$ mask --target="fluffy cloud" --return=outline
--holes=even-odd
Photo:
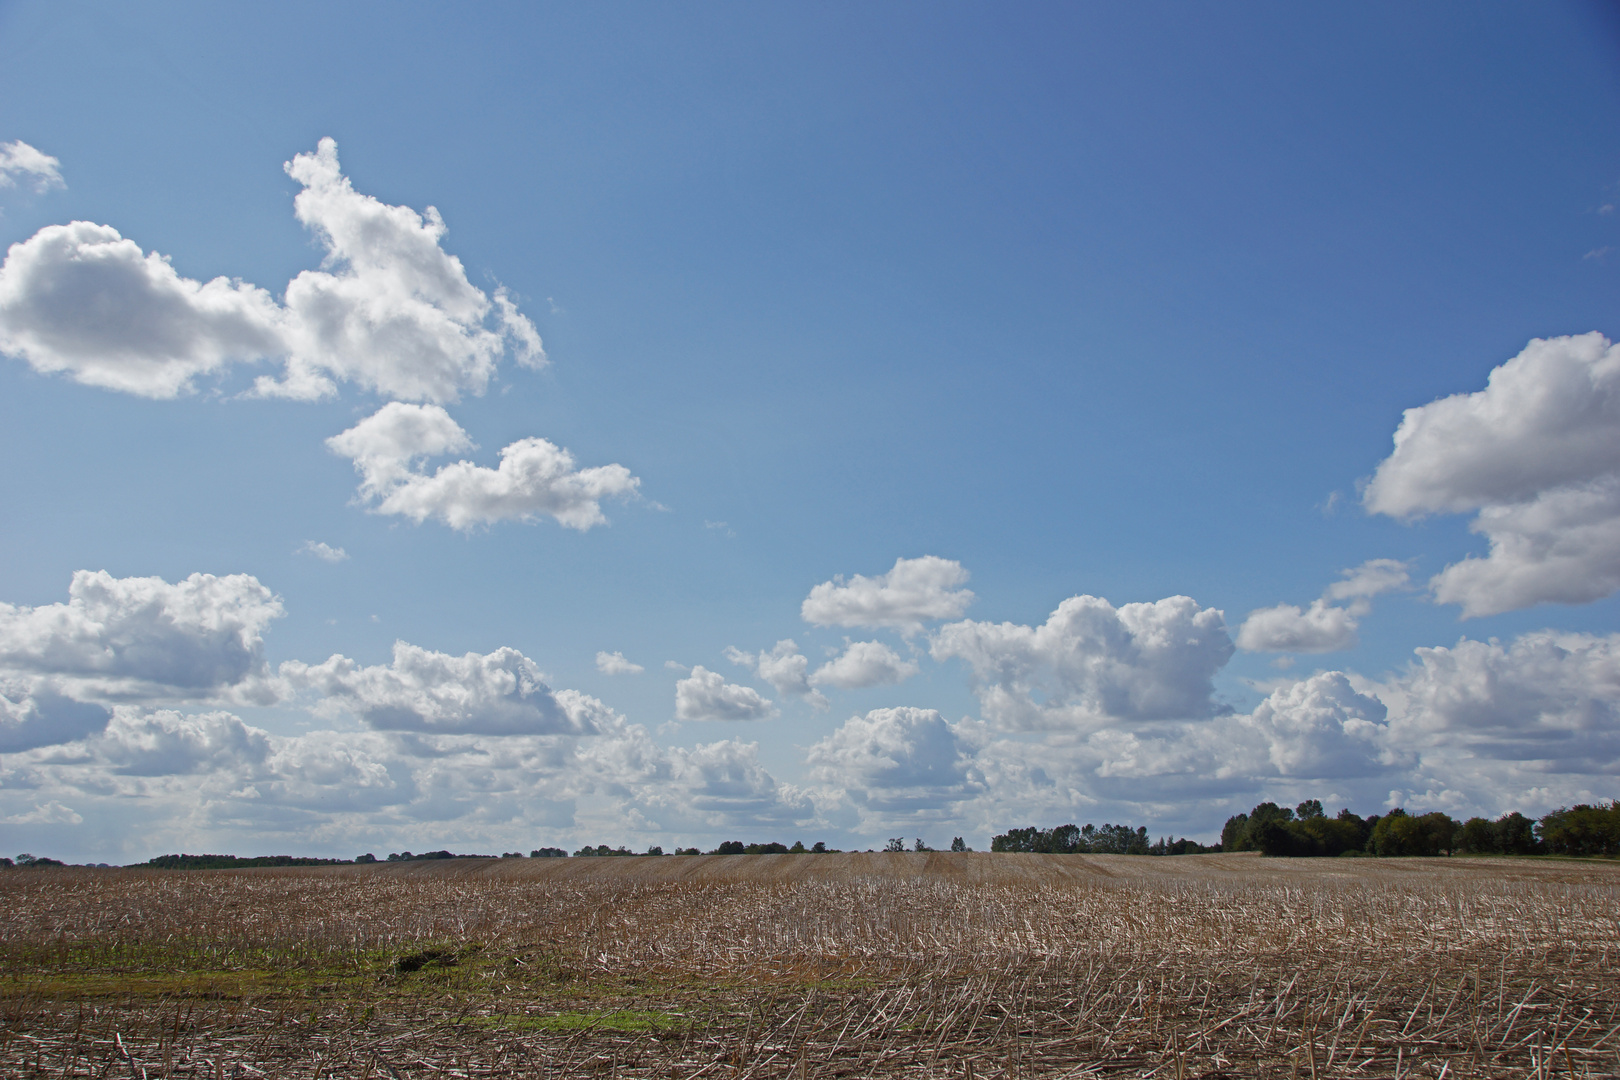
[[[65,743],[90,736],[106,727],[112,714],[107,708],[91,703],[80,702],[42,688],[30,692],[25,685],[11,687],[0,681],[0,754]]]
[[[758,744],[724,740],[687,749],[680,748],[670,751],[671,791],[646,793],[651,806],[675,804],[673,808],[709,828],[764,828],[786,826],[805,816],[809,808],[801,794],[780,784],[758,761]]]
[[[0,352],[21,357],[42,373],[67,372],[80,383],[153,398],[170,398],[192,389],[195,378],[217,372],[232,363],[281,353],[283,313],[264,289],[221,277],[205,283],[180,276],[163,256],[146,253],[112,227],[78,221],[45,227],[28,240],[12,245],[0,270]]]
[[[1284,604],[1251,612],[1238,631],[1236,642],[1239,648],[1250,651],[1321,653],[1348,649],[1356,646],[1358,619],[1350,611],[1319,599],[1303,610],[1297,606]]]
[[[808,750],[807,759],[812,780],[845,793],[864,806],[880,810],[936,808],[947,802],[960,800],[983,784],[973,760],[974,744],[934,710],[902,707],[872,710],[863,716],[854,716]]]
[[[0,187],[15,187],[16,177],[31,178],[37,191],[43,192],[51,187],[65,187],[60,172],[60,163],[57,158],[43,153],[27,143],[18,140],[8,143],[0,143]]]
[[[362,478],[361,493],[379,513],[404,515],[419,523],[432,517],[460,530],[509,519],[529,520],[549,514],[562,525],[582,531],[607,521],[600,508],[601,498],[633,495],[641,482],[620,464],[577,469],[572,455],[546,440],[528,437],[501,449],[501,463],[495,470],[462,460],[442,467],[430,475],[420,470],[423,459],[474,448],[466,432],[439,406],[392,402],[346,431],[327,440],[328,448],[351,459]]]
[[[1486,390],[1452,396],[1406,411],[1394,437],[1394,449],[1367,484],[1362,497],[1367,510],[1407,520],[1433,513],[1477,513],[1471,528],[1489,539],[1489,553],[1448,566],[1430,582],[1437,601],[1462,605],[1464,617],[1489,615],[1546,602],[1580,603],[1600,598],[1620,587],[1620,350],[1597,332],[1579,336],[1532,341],[1521,353],[1491,372]]]
[[[111,227],[83,221],[47,227],[10,249],[0,272],[0,351],[23,358],[40,372],[64,372],[83,383],[159,399],[192,391],[196,380],[238,362],[281,359],[283,376],[257,379],[255,393],[306,399],[329,396],[343,379],[399,400],[454,401],[463,393],[482,393],[508,344],[519,363],[535,366],[545,363],[536,329],[500,289],[491,298],[468,282],[461,261],[441,249],[444,222],[431,207],[424,216],[355,192],[340,170],[334,141],[323,138],[314,154],[299,154],[285,167],[304,188],[295,199],[295,215],[320,238],[327,251],[323,270],[301,272],[287,287],[284,305],[258,286],[220,278],[204,283],[180,276],[162,255],[146,253]],[[18,144],[9,144],[4,161],[50,162],[44,155],[16,157]]]
[[[1090,729],[1112,720],[1146,722],[1203,717],[1213,714],[1212,678],[1234,651],[1219,609],[1202,608],[1185,595],[1115,608],[1105,599],[1086,595],[1065,599],[1042,626],[965,621],[944,625],[933,638],[931,650],[936,660],[961,659],[970,665],[985,718],[1006,729]]]
[[[889,572],[875,577],[855,575],[846,582],[841,576],[814,586],[801,606],[801,617],[814,625],[856,627],[893,627],[909,634],[917,632],[925,621],[960,617],[972,602],[975,594],[963,587],[970,575],[958,562],[930,555],[915,559],[899,558]]]
[[[241,719],[224,711],[191,716],[168,710],[144,713],[121,707],[99,741],[98,749],[115,771],[129,775],[162,776],[190,774],[265,762],[272,753],[271,739],[264,731],[245,724]]]
[[[915,675],[919,669],[916,663],[904,659],[893,650],[880,642],[850,642],[841,654],[816,670],[809,680],[812,685],[849,689],[898,684]]]
[[[1340,573],[1343,580],[1334,583],[1307,609],[1284,604],[1251,612],[1239,630],[1236,641],[1239,648],[1250,651],[1323,653],[1351,648],[1356,645],[1359,619],[1369,611],[1371,597],[1405,587],[1409,580],[1406,564],[1393,559],[1374,559]],[[1349,606],[1336,606],[1332,601],[1347,601]]]
[[[750,687],[727,683],[722,676],[699,665],[693,668],[690,675],[676,683],[676,717],[683,721],[727,720],[737,721],[766,719],[774,715],[772,703]]]
[[[326,245],[328,269],[301,272],[286,290],[288,360],[282,380],[261,379],[258,392],[309,399],[333,393],[332,379],[350,380],[390,397],[408,400],[453,401],[463,392],[483,393],[507,339],[514,343],[518,361],[534,367],[545,363],[536,329],[499,290],[495,302],[469,283],[460,260],[440,247],[446,228],[437,210],[429,206],[424,217],[407,207],[387,205],[356,191],[340,169],[335,141],[322,138],[315,153],[297,155],[285,168],[304,188],[294,200],[295,214]]]
[[[598,651],[595,658],[596,667],[600,672],[610,675],[629,674],[633,675],[640,674],[645,670],[643,666],[632,662],[625,658],[622,652],[617,651],[610,653],[603,651]]]
[[[1358,615],[1366,612],[1355,605],[1382,594],[1406,588],[1410,580],[1407,562],[1387,558],[1369,560],[1356,567],[1341,571],[1341,580],[1330,585],[1324,593],[1324,599],[1335,601],[1350,600]]]
[[[196,574],[172,584],[155,577],[114,578],[106,572],[77,571],[72,577],[68,603],[25,607],[0,603],[0,671],[19,677],[46,678],[80,698],[206,700],[233,692],[245,699],[267,701],[275,697],[265,684],[262,631],[284,611],[279,600],[253,576]]]
[[[1465,639],[1452,647],[1419,648],[1413,668],[1382,691],[1398,704],[1397,726],[1403,742],[1425,753],[1432,763],[1460,766],[1463,759],[1509,762],[1522,772],[1620,775],[1620,635],[1599,636],[1545,630],[1524,635],[1509,645]]]
[[[348,553],[341,547],[333,547],[323,542],[313,541],[307,541],[297,551],[302,554],[308,554],[328,563],[335,563],[346,561],[349,557]]]
[[[1386,706],[1375,697],[1355,691],[1345,673],[1331,670],[1275,690],[1250,714],[1237,722],[1259,736],[1274,774],[1284,777],[1325,779],[1372,775],[1385,764]]]
[[[757,655],[728,646],[724,654],[730,662],[752,669],[761,678],[768,681],[780,694],[804,698],[815,708],[823,709],[829,706],[828,700],[813,687],[808,676],[809,662],[792,638],[778,641],[770,652],[762,651]]]
[[[316,691],[349,710],[375,729],[423,733],[504,735],[545,734],[579,735],[593,731],[605,705],[575,691],[552,692],[535,663],[515,649],[503,647],[485,655],[473,653],[457,656],[431,651],[397,640],[389,665],[363,666],[339,654],[316,666],[290,661],[281,665],[280,674],[291,686]]]

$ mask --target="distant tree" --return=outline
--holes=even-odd
[[[1416,818],[1398,807],[1380,819],[1372,829],[1371,846],[1378,856],[1433,856],[1453,851],[1460,827],[1453,819],[1441,812],[1433,812]]]
[[[1581,804],[1553,811],[1540,819],[1541,839],[1548,853],[1575,856],[1612,855],[1620,854],[1620,802],[1594,805]]]
[[[1295,810],[1295,817],[1300,821],[1326,817],[1320,800],[1312,798],[1300,802]]]
[[[966,852],[970,850],[965,843],[962,837],[958,836],[953,838],[950,847],[950,852]]]
[[[378,861],[375,855],[369,852],[358,856],[354,860],[356,864],[370,864]]]
[[[1425,853],[1452,855],[1455,849],[1455,839],[1459,829],[1458,823],[1448,815],[1442,812],[1435,811],[1421,816],[1418,820],[1423,830],[1424,838]]]
[[[1505,854],[1533,854],[1541,848],[1536,835],[1536,823],[1517,811],[1513,811],[1498,818],[1492,824],[1497,837],[1498,848]]]
[[[15,865],[12,859],[5,857],[0,857],[0,868],[13,868]]]
[[[1147,831],[1145,827],[1133,829],[1125,825],[1106,824],[1096,831],[1095,838],[1090,841],[1089,848],[1091,852],[1105,854],[1147,854],[1149,849]]]
[[[784,844],[776,842],[748,844],[744,850],[744,854],[768,854],[789,853],[790,849]]]
[[[691,855],[698,855],[702,852],[696,847],[678,848],[674,851],[676,856]]]
[[[1372,828],[1377,819],[1376,816],[1364,819],[1355,814],[1347,808],[1342,808],[1334,820],[1343,824],[1346,837],[1354,836],[1354,841],[1345,850],[1361,852],[1365,851],[1371,835]]]
[[[1034,827],[1009,829],[1006,833],[997,835],[992,838],[991,847],[992,852],[1033,852],[1037,850],[1036,844],[1041,831]]]
[[[1152,844],[1147,854],[1159,856],[1209,853],[1221,851],[1219,845],[1207,846],[1195,841],[1184,838],[1173,841],[1168,837],[1164,837]]]
[[[746,849],[742,842],[738,841],[729,841],[721,843],[713,853],[723,855],[739,854],[744,854]]]
[[[913,852],[931,852],[935,850],[929,846],[920,838],[915,838]]]
[[[796,840],[793,845],[789,848],[789,853],[798,854],[807,853],[808,849],[804,845],[802,840]]]
[[[1232,852],[1253,850],[1248,841],[1248,826],[1249,820],[1247,814],[1237,814],[1228,818],[1223,827],[1220,845],[1223,852]]]
[[[563,849],[555,847],[543,847],[532,850],[530,853],[530,858],[556,858],[567,857],[568,853]]]
[[[902,852],[906,851],[903,837],[889,838],[884,850],[886,852]]]
[[[347,860],[282,855],[278,856],[245,857],[211,854],[198,855],[180,854],[170,854],[155,857],[140,866],[162,869],[180,870],[337,865],[344,864]]]
[[[506,852],[501,855],[501,859],[524,858],[523,854],[520,852]]]
[[[811,848],[811,853],[819,854],[828,853],[828,850],[824,842],[817,840]]]
[[[1457,836],[1457,850],[1464,854],[1501,854],[1496,831],[1491,822],[1483,817],[1475,816],[1462,823]]]
[[[659,845],[650,845],[647,850],[647,855],[652,856],[664,856],[664,849]]]

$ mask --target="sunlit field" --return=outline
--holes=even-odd
[[[170,871],[51,868],[0,872],[0,1069],[5,1075],[67,1077],[785,1076],[1480,1077],[1620,1076],[1620,865],[1516,859],[1285,860],[1246,855],[1151,857],[939,854],[484,860],[266,870]]]

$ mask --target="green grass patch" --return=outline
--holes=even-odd
[[[659,1034],[684,1032],[689,1024],[686,1017],[661,1011],[626,1009],[573,1011],[542,1015],[528,1014],[510,1014],[480,1018],[479,1025],[514,1032],[569,1034],[588,1030],[629,1034]]]

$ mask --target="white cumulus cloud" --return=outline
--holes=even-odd
[[[1152,603],[1133,603],[1117,608],[1102,598],[1085,595],[1065,599],[1042,626],[965,621],[945,625],[932,637],[931,652],[937,661],[956,657],[970,666],[985,719],[1007,729],[1090,729],[1112,720],[1146,722],[1204,717],[1215,711],[1211,700],[1213,675],[1231,658],[1233,647],[1219,609],[1201,607],[1189,597],[1175,596]]]
[[[919,668],[916,663],[905,659],[880,641],[850,642],[841,654],[816,670],[809,680],[812,685],[849,689],[898,684],[918,673]]]
[[[930,555],[913,559],[899,558],[887,573],[873,577],[855,575],[846,581],[841,576],[814,586],[800,607],[803,619],[815,625],[857,627],[893,627],[909,634],[917,632],[926,621],[961,617],[975,597],[964,587],[970,575],[958,562]]]
[[[1522,772],[1620,775],[1620,633],[1603,636],[1545,630],[1525,634],[1509,644],[1464,639],[1451,647],[1418,648],[1413,667],[1383,690],[1397,701],[1401,738],[1436,762],[1463,769],[1465,762],[1508,761]]]
[[[1278,776],[1316,779],[1364,776],[1380,771],[1384,763],[1387,707],[1376,697],[1356,691],[1344,673],[1330,670],[1273,691],[1251,714],[1238,721],[1261,738],[1272,768]]]
[[[1521,353],[1492,371],[1485,390],[1452,396],[1406,411],[1394,437],[1394,448],[1367,484],[1362,499],[1368,511],[1408,519],[1436,513],[1477,513],[1471,527],[1490,541],[1486,557],[1471,556],[1442,570],[1429,582],[1438,602],[1460,604],[1464,617],[1491,615],[1544,602],[1582,603],[1606,596],[1620,587],[1620,350],[1599,333],[1531,341]]]
[[[6,680],[0,680],[0,755],[69,742],[93,735],[106,727],[112,715],[110,710],[98,704],[78,701],[51,691],[44,687],[30,687],[26,681],[12,685]]]
[[[766,719],[774,715],[772,703],[750,687],[729,683],[719,674],[699,665],[693,667],[689,676],[676,683],[676,718],[683,721],[729,720],[737,721]]]
[[[1330,585],[1321,597],[1305,609],[1286,604],[1252,611],[1240,628],[1236,640],[1238,647],[1247,651],[1323,653],[1348,649],[1356,646],[1359,618],[1369,613],[1371,597],[1405,587],[1410,582],[1406,563],[1390,559],[1375,559],[1341,572],[1341,580]],[[1349,605],[1339,606],[1332,601],[1347,601]]]
[[[116,772],[131,775],[154,776],[180,775],[262,763],[272,755],[272,741],[266,732],[248,725],[235,715],[224,712],[189,715],[170,710],[159,710],[148,713],[121,707],[98,741],[98,750]]]
[[[81,825],[84,817],[70,807],[56,801],[50,801],[36,806],[32,811],[0,818],[0,824],[17,825]]]
[[[13,187],[19,177],[31,179],[37,191],[42,192],[52,187],[65,187],[60,171],[60,162],[56,157],[46,154],[19,139],[8,143],[0,143],[0,187]]]
[[[731,662],[750,669],[784,695],[804,698],[816,709],[826,709],[829,704],[827,699],[814,688],[808,676],[809,662],[793,639],[782,639],[768,652],[762,650],[758,655],[728,646],[723,655]]]
[[[545,362],[537,331],[502,289],[490,296],[468,282],[461,260],[443,250],[444,222],[431,206],[424,215],[356,192],[339,167],[335,141],[322,138],[315,153],[297,155],[285,168],[303,188],[293,203],[297,218],[315,233],[327,250],[322,269],[302,272],[288,284],[282,304],[259,286],[220,278],[204,283],[181,276],[164,256],[146,252],[111,226],[81,221],[47,227],[10,249],[0,272],[0,351],[23,358],[40,372],[64,372],[82,383],[154,398],[170,398],[195,389],[195,380],[241,362],[282,361],[281,377],[261,376],[254,385],[257,394],[312,400],[334,394],[337,381],[348,381],[394,399],[444,402],[484,392],[501,356],[509,350],[519,363],[537,367]],[[5,161],[19,160],[11,143]]]
[[[42,373],[66,372],[80,383],[152,398],[171,398],[192,389],[196,377],[218,372],[230,364],[281,353],[283,313],[264,289],[220,277],[204,283],[180,276],[163,256],[146,253],[110,226],[77,221],[43,228],[28,240],[12,245],[0,270],[0,352],[20,357]]]
[[[629,674],[633,675],[640,674],[645,670],[643,666],[626,659],[622,652],[616,651],[611,653],[604,651],[598,651],[595,658],[596,667],[600,672],[610,675]]]
[[[806,760],[813,781],[844,792],[865,807],[883,810],[933,808],[961,799],[983,784],[974,760],[975,744],[934,710],[908,707],[876,709],[863,716],[854,716],[809,749]]]
[[[1350,611],[1319,599],[1303,610],[1297,606],[1284,604],[1251,612],[1239,629],[1236,639],[1238,647],[1248,651],[1323,653],[1348,649],[1356,646],[1358,619]]]
[[[260,393],[306,398],[325,396],[333,391],[331,378],[349,380],[385,395],[405,400],[454,401],[462,392],[483,393],[508,339],[514,343],[518,361],[535,367],[545,362],[536,331],[503,293],[496,293],[496,303],[468,282],[462,262],[440,246],[446,228],[437,210],[429,206],[424,216],[405,206],[390,206],[356,191],[340,170],[335,142],[327,137],[313,154],[298,154],[285,168],[304,188],[293,202],[297,218],[314,232],[327,248],[326,269],[300,272],[286,290],[288,360],[282,380],[262,378],[256,386]]]
[[[419,523],[432,517],[461,530],[505,520],[532,520],[544,514],[580,532],[607,522],[599,504],[603,498],[633,496],[641,482],[618,464],[577,469],[572,454],[546,440],[528,437],[502,448],[500,465],[493,469],[463,460],[443,466],[431,474],[423,471],[424,459],[474,449],[468,434],[439,406],[391,402],[353,427],[327,440],[328,448],[351,459],[361,476],[361,496],[375,503],[376,513],[403,515]]]
[[[316,666],[290,660],[279,667],[280,674],[293,688],[314,690],[349,710],[377,730],[447,734],[519,735],[530,734],[580,734],[594,731],[596,718],[604,707],[594,699],[573,691],[553,692],[534,662],[515,649],[504,647],[484,655],[469,653],[457,656],[428,650],[397,640],[390,665],[363,666],[339,654]]]
[[[255,700],[274,699],[264,685],[263,630],[284,612],[280,601],[254,577],[242,574],[221,577],[198,573],[172,584],[156,577],[114,578],[110,573],[80,570],[72,576],[67,603],[25,607],[0,603],[0,673],[47,679],[76,698],[205,700],[236,690]]]

